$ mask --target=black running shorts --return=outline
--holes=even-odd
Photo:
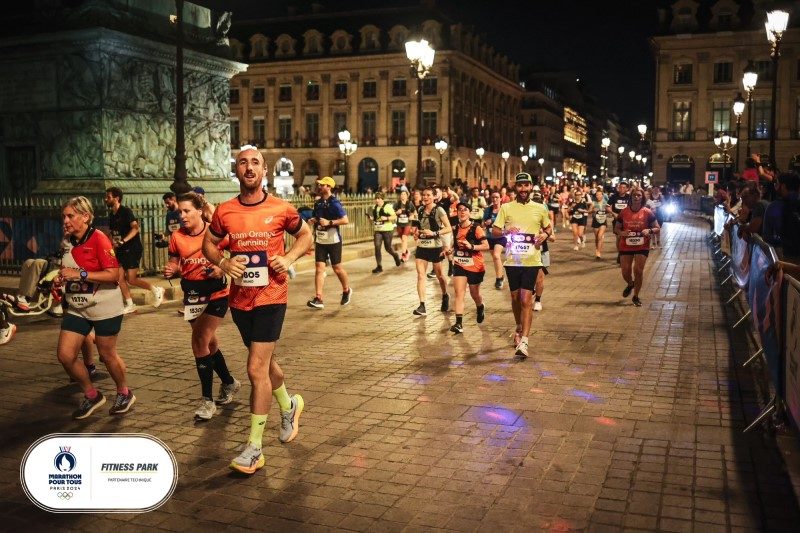
[[[619,251],[620,256],[621,255],[628,255],[632,256],[637,255],[642,255],[646,257],[649,255],[649,250],[636,250],[634,251]]]
[[[453,264],[453,277],[461,276],[467,278],[468,285],[478,285],[482,283],[484,279],[485,271],[477,272],[470,271],[466,270],[460,266]]]
[[[252,310],[247,311],[231,308],[231,314],[234,322],[239,330],[240,334],[245,345],[249,348],[252,342],[275,342],[279,339],[287,308],[287,304],[271,304],[253,308]]]
[[[511,292],[512,292],[522,289],[534,292],[537,277],[539,271],[542,267],[537,266],[531,267],[505,266],[505,270],[509,288]]]
[[[138,268],[143,255],[143,247],[134,245],[129,247],[118,247],[115,251],[115,255],[121,267],[125,270],[139,269]]]
[[[202,314],[210,315],[215,317],[224,318],[229,306],[228,303],[228,296],[224,296],[210,301],[205,309]],[[196,320],[196,318],[188,322],[192,323]]]
[[[338,243],[328,244],[315,244],[315,262],[325,262],[329,258],[331,266],[340,264],[342,261],[342,252],[343,242]]]
[[[434,248],[425,248],[417,247],[415,253],[415,258],[433,263],[438,263],[443,260],[442,251],[442,247]]]
[[[489,250],[493,250],[496,245],[501,245],[499,246],[505,247],[506,245],[506,238],[504,237],[495,238],[491,237],[487,237],[487,241],[488,241],[490,247]]]
[[[68,312],[64,314],[62,321],[61,329],[74,332],[84,336],[88,335],[93,328],[97,337],[108,337],[117,335],[120,332],[123,319],[123,315],[101,320],[89,320],[83,317]]]

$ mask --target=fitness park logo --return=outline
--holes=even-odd
[[[47,511],[61,513],[92,512],[146,512],[157,508],[170,498],[177,483],[177,464],[170,449],[157,438],[142,434],[52,434],[39,439],[25,452],[20,469],[21,484],[27,496],[34,504]]]

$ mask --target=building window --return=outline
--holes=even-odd
[[[755,61],[754,63],[755,69],[758,74],[758,81],[772,81],[773,78],[772,73],[772,62],[769,60],[762,60],[760,61]]]
[[[676,64],[674,67],[674,84],[692,84],[692,64],[686,64]]]
[[[673,117],[672,121],[673,127],[673,140],[689,140],[691,128],[691,102],[687,101],[676,101],[673,105]]]
[[[320,88],[319,84],[312,82],[307,83],[306,99],[309,101],[315,101],[319,100],[319,92]]]
[[[370,142],[374,143],[376,136],[376,112],[364,112],[362,115],[362,138],[365,144]]]
[[[240,147],[240,135],[239,120],[230,120],[230,129],[231,147]],[[263,120],[262,122],[262,129],[263,127]]]
[[[253,118],[253,139],[251,140],[251,144],[254,144],[259,147],[263,148],[265,144],[265,120],[262,118]],[[237,130],[238,128],[238,122],[237,124]]]
[[[585,119],[573,109],[565,106],[564,111],[564,139],[578,146],[586,146],[587,140],[587,123]]]
[[[290,102],[292,99],[292,87],[288,84],[284,84],[279,87],[279,96],[278,100],[281,102]]]
[[[730,132],[730,127],[732,110],[730,101],[714,101],[712,122],[713,120],[713,131],[715,135],[722,132]]]
[[[392,96],[399,97],[406,96],[407,92],[406,79],[403,78],[393,79],[392,90]]]
[[[434,111],[428,112],[423,111],[422,116],[422,133],[423,141],[432,142],[437,136],[438,127],[437,122],[437,112]]]
[[[292,121],[291,117],[284,116],[279,118],[278,125],[278,139],[281,146],[290,146],[292,135]]]
[[[319,141],[319,115],[316,113],[308,113],[306,116],[306,144],[309,146],[317,146]]]
[[[346,100],[348,92],[348,82],[336,82],[334,86],[334,99],[339,100]]]
[[[769,139],[770,133],[770,124],[771,100],[753,100],[753,137],[757,139]]]
[[[338,135],[338,131],[339,132],[346,127],[347,119],[347,113],[343,112],[335,112],[333,115],[333,122],[334,134]]]
[[[727,83],[731,83],[733,79],[733,62],[719,62],[714,64],[714,84]]]
[[[374,80],[365,80],[363,83],[362,98],[375,98],[377,95],[377,82]]]
[[[437,94],[438,82],[436,77],[427,77],[422,80],[422,94],[425,96],[432,96]]]
[[[265,102],[265,87],[254,87],[252,95],[252,99],[253,103],[261,103]]]
[[[238,104],[240,103],[239,96],[239,89],[237,88],[235,89],[230,89],[229,92],[229,96],[230,104]]]
[[[391,118],[391,128],[392,144],[404,144],[406,133],[406,115],[405,111],[392,111]]]

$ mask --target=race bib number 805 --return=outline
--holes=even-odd
[[[246,261],[244,262],[245,270],[241,278],[235,280],[235,285],[246,287],[261,287],[269,285],[268,270],[268,260],[266,251],[256,251],[252,252],[241,252],[233,254],[233,261],[239,256],[245,257]]]

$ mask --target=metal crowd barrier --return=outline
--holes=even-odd
[[[720,283],[721,288],[730,284],[735,289],[724,304],[741,306],[741,315],[732,328],[737,328],[751,320],[751,331],[757,350],[749,356],[742,366],[747,367],[760,358],[766,363],[769,378],[774,392],[764,408],[744,431],[748,432],[781,407],[796,428],[800,427],[800,282],[792,277],[778,272],[770,276],[766,275],[778,261],[777,251],[755,234],[746,239],[739,237],[739,226],[730,215],[725,212],[722,206],[715,206],[712,232],[709,237],[717,264],[717,273],[724,277]]]

